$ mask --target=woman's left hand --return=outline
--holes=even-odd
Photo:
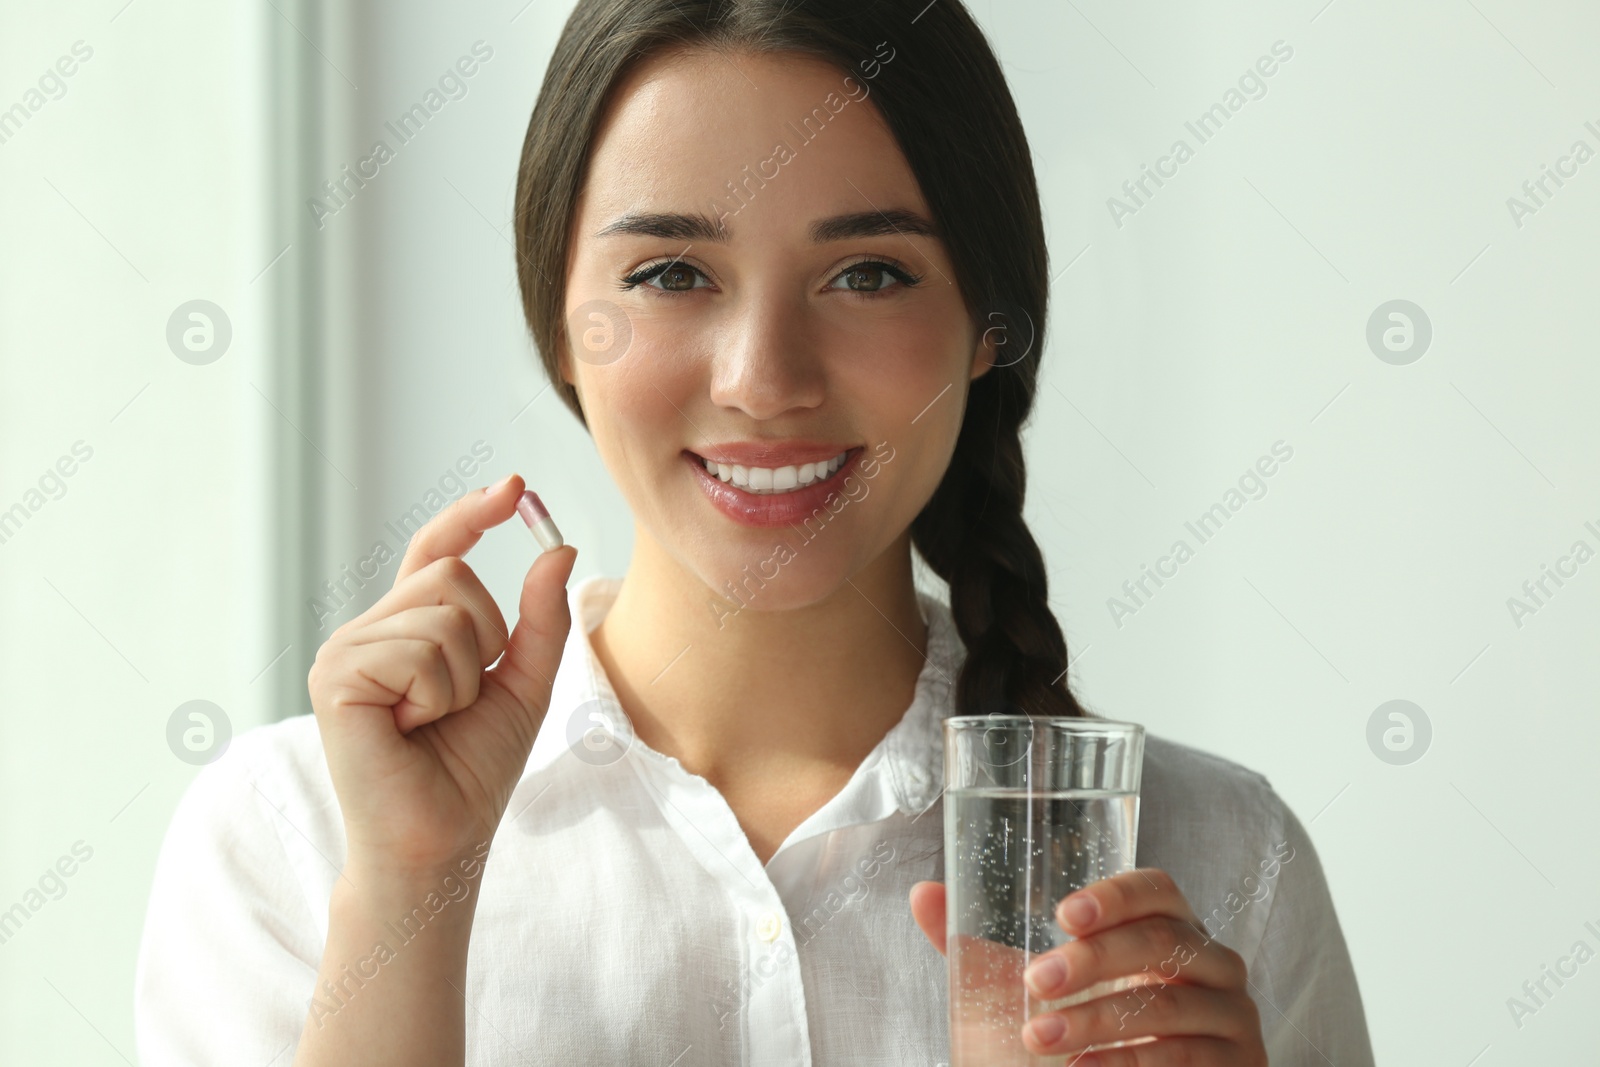
[[[1162,1067],[1169,1064],[1267,1067],[1259,1014],[1248,992],[1246,966],[1239,954],[1210,938],[1171,876],[1157,868],[1141,868],[1098,881],[1062,899],[1056,910],[1057,921],[1076,939],[1033,959],[1023,977],[1030,991],[1041,1000],[1057,1000],[1108,980],[1130,978],[1136,986],[1057,1010],[1038,1012],[1022,1029],[1024,1046],[1034,1054],[1079,1056],[1086,1048],[1132,1040],[1142,1042],[1118,1048],[1099,1048],[1071,1061],[1075,1067]],[[910,891],[913,917],[935,948],[945,952],[945,892],[941,882],[920,882]]]

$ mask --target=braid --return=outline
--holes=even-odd
[[[1019,431],[1032,401],[1038,359],[1024,359],[1008,366],[996,366],[973,382],[965,418],[949,468],[937,491],[911,526],[913,543],[935,573],[948,582],[952,617],[968,652],[956,683],[955,714],[999,713],[1081,717],[1092,717],[1071,692],[1065,676],[1068,660],[1065,640],[1047,599],[1047,573],[1040,550],[1023,517],[1026,472]]]

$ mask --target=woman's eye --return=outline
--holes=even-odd
[[[652,280],[659,280],[662,284],[657,287],[670,291],[687,291],[696,287],[696,278],[701,273],[692,267],[679,263],[666,265]]]
[[[891,279],[902,287],[914,286],[920,282],[920,278],[892,264],[881,261],[865,261],[850,266],[836,276],[829,288],[853,292],[869,296],[894,288]],[[668,261],[646,266],[623,278],[619,288],[628,290],[644,284],[665,293],[683,293],[709,286],[709,279],[698,268],[682,262]]]
[[[667,292],[686,292],[702,286],[696,286],[696,279],[706,277],[698,269],[683,263],[670,261],[644,267],[623,279],[621,289],[631,289],[640,284],[648,284],[652,287]],[[654,284],[658,279],[661,284]]]
[[[868,261],[852,265],[840,274],[834,281],[844,281],[844,286],[834,285],[829,288],[842,288],[852,292],[875,293],[894,287],[887,283],[891,277],[904,286],[915,285],[919,279],[887,263],[879,261]]]

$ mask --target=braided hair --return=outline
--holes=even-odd
[[[948,584],[951,614],[967,652],[956,685],[954,705],[960,715],[997,713],[1089,717],[1066,684],[1067,650],[1064,637],[1047,600],[1047,573],[1042,554],[1023,517],[1026,474],[1020,431],[1035,394],[1037,360],[998,364],[973,383],[957,445],[943,480],[912,526],[912,543],[933,571]]]
[[[1028,142],[999,63],[981,30],[959,0],[630,0],[579,0],[553,51],[525,138],[515,196],[515,249],[524,312],[548,376],[567,407],[588,427],[575,389],[561,374],[559,355],[565,348],[564,282],[572,221],[596,131],[613,88],[636,63],[660,49],[703,47],[733,52],[795,53],[825,60],[871,89],[871,96],[915,175],[954,264],[957,286],[986,339],[1003,335],[994,367],[969,384],[963,426],[943,480],[911,526],[913,547],[948,586],[951,613],[967,652],[953,694],[957,714],[1002,713],[1089,717],[1067,685],[1067,645],[1048,602],[1045,561],[1023,517],[1026,474],[1020,434],[1036,394],[1049,287],[1048,253]]]

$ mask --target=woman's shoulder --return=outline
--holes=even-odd
[[[1214,817],[1231,823],[1265,814],[1279,802],[1273,787],[1264,775],[1242,764],[1215,754],[1147,731],[1145,739],[1141,791],[1142,798],[1191,807],[1203,799],[1206,810]]]
[[[259,790],[269,802],[293,797],[319,805],[334,796],[316,718],[310,714],[298,714],[278,721],[252,727],[234,736],[221,755],[202,768],[189,787],[190,792],[208,794],[218,799],[230,795],[246,798]]]
[[[223,1045],[245,1041],[270,1049],[292,1039],[304,1025],[305,1003],[327,935],[327,902],[344,857],[343,825],[326,770],[316,720],[309,714],[239,731],[216,758],[201,767],[180,795],[163,839],[151,881],[135,971],[134,1004],[136,1038],[143,1062],[191,1062],[202,1045],[213,1053],[206,1062],[223,1062]]]
[[[1211,868],[1246,865],[1252,857],[1267,853],[1292,830],[1299,830],[1287,805],[1264,773],[1212,752],[1146,732],[1140,792],[1141,848],[1145,843],[1147,829],[1153,850],[1188,863],[1204,862]]]
[[[1159,867],[1171,873],[1199,915],[1232,899],[1256,897],[1250,914],[1220,937],[1226,942],[1238,939],[1247,950],[1261,933],[1275,881],[1284,859],[1294,851],[1300,828],[1266,776],[1233,760],[1169,739],[1147,733],[1141,782],[1136,862],[1142,867]]]
[[[1172,875],[1211,935],[1251,959],[1259,947],[1270,917],[1283,894],[1295,900],[1293,915],[1327,901],[1327,889],[1320,861],[1305,828],[1265,775],[1237,762],[1185,744],[1147,733],[1140,796],[1137,866],[1162,868]]]
[[[1308,829],[1264,774],[1221,756],[1147,733],[1136,861],[1139,867],[1161,867],[1174,877],[1208,935],[1240,953],[1248,965],[1271,1063],[1323,1063],[1319,1048],[1341,1063],[1369,1065],[1372,1061],[1359,991],[1322,862]]]
[[[346,849],[343,822],[324,756],[320,733],[314,715],[304,714],[247,729],[234,736],[220,756],[201,768],[179,798],[163,845],[165,865],[180,867],[210,866],[232,878],[281,887],[285,860],[293,881],[312,894],[330,888]]]

